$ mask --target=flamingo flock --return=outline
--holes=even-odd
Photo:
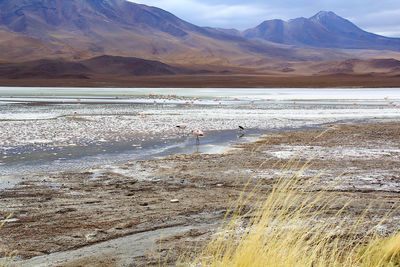
[[[187,105],[191,104],[193,105],[196,101],[201,102],[202,100],[197,97],[192,97],[194,98],[179,96],[171,94],[173,95],[152,94],[150,94],[144,99],[152,99],[154,100],[154,104],[157,104],[157,100],[164,100],[164,102],[167,100],[175,101],[178,100],[182,101]]]
[[[192,128],[191,133],[196,139],[196,145],[199,145],[200,143],[200,137],[202,137],[204,136],[204,132],[202,130],[196,129],[197,130],[193,129]],[[238,127],[238,135],[239,137],[243,137],[246,131],[244,127],[240,125]],[[185,125],[176,125],[176,128],[181,132],[186,130],[187,126]]]
[[[146,96],[145,95],[143,99],[154,100],[154,104],[155,104],[159,103],[156,101],[160,101],[164,100],[164,102],[167,100],[173,101],[177,101],[178,100],[184,102],[185,105],[194,104],[197,102],[201,102],[202,100],[197,97],[190,97],[178,96],[173,94],[169,95],[155,94],[150,94]],[[214,98],[213,101],[218,103],[218,105],[222,105],[222,99],[218,98]],[[252,106],[255,104],[255,100],[250,98],[249,102]],[[239,101],[240,99],[236,97],[232,100]],[[266,99],[267,102],[272,100],[270,99]]]

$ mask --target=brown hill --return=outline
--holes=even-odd
[[[91,70],[91,72],[98,74],[105,74],[123,76],[163,75],[186,74],[195,74],[201,72],[185,68],[174,67],[164,63],[157,61],[144,60],[144,59],[128,57],[110,56],[104,55],[79,62],[84,66]]]
[[[78,78],[76,79],[88,78],[87,74],[91,71],[81,63],[69,62],[61,60],[50,60],[44,59],[42,60],[31,61],[19,63],[0,63],[0,77],[4,78],[13,79],[45,78]]]
[[[378,73],[392,73],[398,71],[400,68],[400,61],[392,58],[387,59],[374,59],[364,60],[356,59],[340,61],[328,62],[314,63],[308,64],[309,73],[331,74],[338,73],[355,73],[359,74]]]
[[[87,79],[97,75],[107,75],[115,77],[134,76],[157,76],[164,75],[187,74],[205,73],[208,71],[194,70],[172,66],[156,61],[152,61],[136,58],[132,58],[109,56],[101,56],[78,62],[74,62],[62,60],[46,59],[31,61],[16,63],[0,63],[0,77],[8,79],[39,79],[43,78],[60,79]]]
[[[400,72],[400,60],[393,58],[363,59],[357,58],[359,59],[350,59],[331,61],[318,61],[296,62],[286,62],[278,61],[274,62],[268,61],[258,61],[258,67],[254,72],[261,73],[267,73],[273,75],[292,75],[290,76],[299,75],[320,75],[343,74],[359,75],[374,74],[386,74],[391,75]]]

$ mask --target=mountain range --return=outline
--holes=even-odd
[[[273,54],[277,57],[288,57],[297,58],[296,53],[282,48],[264,45],[241,37],[226,34],[212,29],[202,28],[186,22],[167,12],[157,8],[145,6],[122,0],[15,0],[11,1],[0,0],[0,29],[1,45],[2,51],[12,50],[1,55],[1,59],[6,60],[25,61],[30,53],[32,59],[38,59],[44,57],[54,57],[71,58],[77,60],[105,54],[117,56],[142,57],[146,59],[161,60],[168,62],[185,64],[204,63],[222,64],[236,58],[249,56],[253,53],[262,55]],[[26,43],[27,45],[19,45],[14,49],[13,43]],[[30,47],[35,47],[34,52]]]
[[[29,73],[30,77],[34,77],[34,69],[28,70],[22,66],[32,66],[46,62],[54,65],[55,60],[62,64],[81,64],[73,76],[64,71],[65,77],[90,77],[89,73],[99,73],[100,65],[109,66],[111,74],[119,69],[123,75],[144,75],[183,74],[247,72],[298,73],[305,71],[309,73],[323,73],[329,68],[329,64],[315,71],[313,66],[327,62],[341,62],[356,58],[372,71],[371,65],[367,61],[376,58],[394,60],[400,59],[400,38],[388,38],[364,31],[349,21],[331,12],[321,12],[310,18],[299,18],[288,21],[278,20],[268,20],[253,28],[242,31],[197,26],[183,20],[164,10],[123,0],[0,0],[0,63],[0,77],[9,77],[7,66],[18,70],[13,77],[23,77],[22,73]],[[133,64],[148,64],[141,70],[126,71],[116,65],[133,68]],[[112,61],[113,64],[105,64],[104,60]],[[396,68],[388,68],[394,73]],[[95,58],[90,65],[90,58]]]
[[[391,50],[400,51],[400,38],[388,38],[364,31],[349,21],[339,16],[332,12],[321,11],[310,18],[297,18],[289,21],[277,20],[271,20],[265,21],[256,27],[243,32],[242,36],[253,39],[261,39],[278,43],[309,47],[333,48],[350,49],[366,49]]]

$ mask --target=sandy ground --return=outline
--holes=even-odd
[[[378,123],[376,124],[333,125],[324,130],[303,130],[266,134],[258,142],[243,144],[225,154],[207,154],[173,155],[160,159],[133,162],[82,172],[65,172],[24,175],[16,186],[0,191],[0,216],[4,218],[12,212],[13,217],[1,230],[1,241],[6,251],[17,251],[16,266],[140,266],[157,265],[160,260],[172,266],[182,249],[193,249],[217,230],[227,208],[239,195],[250,178],[250,185],[260,183],[262,195],[268,191],[282,172],[281,167],[295,155],[303,163],[312,158],[312,164],[301,176],[306,182],[319,173],[321,178],[316,183],[317,188],[325,189],[328,184],[334,184],[327,193],[337,198],[337,210],[343,203],[352,202],[345,215],[357,217],[367,206],[372,210],[367,222],[373,226],[400,201],[400,148],[399,143],[400,123]],[[380,229],[383,236],[398,230],[400,211],[395,209]]]
[[[44,87],[52,86],[65,87],[130,87],[134,88],[145,87],[153,88],[158,87],[185,88],[224,88],[228,87],[233,88],[323,88],[342,87],[355,87],[368,88],[375,87],[379,88],[386,87],[400,87],[400,81],[399,74],[397,72],[385,74],[370,73],[350,74],[342,73],[323,75],[312,75],[308,74],[302,75],[274,74],[263,73],[261,74],[229,74],[189,75],[153,76],[118,77],[112,76],[96,76],[86,79],[0,79],[1,86],[32,86],[32,85]]]

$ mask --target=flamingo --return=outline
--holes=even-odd
[[[196,144],[199,145],[200,141],[199,137],[203,137],[204,135],[204,133],[200,130],[192,130],[193,135],[196,137]]]

